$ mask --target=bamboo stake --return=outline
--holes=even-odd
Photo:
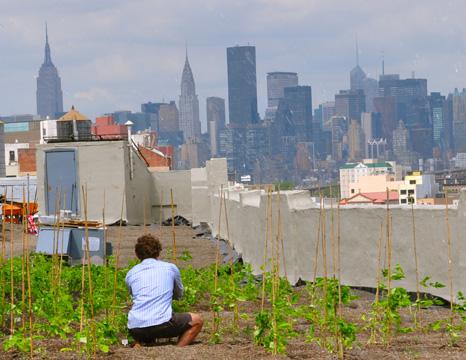
[[[386,227],[387,237],[387,257],[388,277],[387,294],[388,302],[390,305],[391,295],[391,289],[392,267],[391,263],[392,259],[391,226],[391,216],[389,202],[389,190],[387,186],[386,190],[387,198],[387,218],[386,222],[387,228]],[[387,321],[388,322],[387,337],[387,347],[390,343],[391,331],[391,318],[389,315]]]
[[[102,219],[103,232],[104,244],[104,265],[103,263],[104,269],[104,292],[107,297],[108,293],[108,272],[107,251],[107,230],[105,221],[106,199],[106,192],[104,188],[103,198]],[[108,308],[106,305],[105,310],[105,315],[107,322],[108,320]]]
[[[26,334],[24,333],[25,325],[25,316],[26,310],[25,312],[26,303],[25,298],[26,300],[25,277],[25,190],[23,185],[22,192],[22,197],[21,220],[21,229],[22,227],[21,236],[22,253],[21,256],[21,273],[22,271],[21,278],[21,318],[23,334],[24,338]]]
[[[26,267],[27,275],[28,297],[28,303],[29,325],[30,347],[30,354],[31,360],[33,357],[34,350],[33,341],[33,329],[32,296],[32,287],[30,265],[29,242],[29,232],[26,237],[26,241],[28,252],[27,250],[26,257]]]
[[[160,234],[162,233],[162,229],[163,223],[162,225],[163,219],[163,189],[161,189],[160,196],[159,213],[159,228]]]
[[[322,220],[322,202],[319,202],[320,206],[319,215],[319,219],[316,236],[315,252],[314,257],[313,281],[313,283],[315,283],[317,278],[318,265],[319,251],[321,232]]]
[[[265,297],[266,277],[267,263],[268,240],[270,235],[269,232],[269,228],[271,221],[271,214],[269,213],[271,209],[271,190],[270,186],[267,190],[267,196],[266,211],[265,215],[266,221],[265,220],[266,225],[264,243],[263,265],[262,284],[261,308],[261,313],[264,309]]]
[[[277,235],[275,239],[275,250],[273,256],[274,269],[273,271],[272,294],[272,319],[273,337],[273,341],[274,345],[272,353],[276,356],[278,349],[278,330],[276,312],[276,303],[279,290],[279,284],[280,280],[279,273],[280,253],[279,238],[280,224],[279,226],[281,220],[280,216],[280,197],[278,193],[277,195]]]
[[[239,311],[238,302],[236,297],[235,295],[234,302],[234,306],[233,310],[234,315],[233,320],[233,327],[236,332],[237,326],[238,328],[239,315]],[[231,281],[232,293],[235,294],[236,292],[236,285],[234,275],[235,277],[235,270],[234,266],[233,257],[231,257],[230,262],[230,277]],[[229,243],[230,241],[230,232],[228,214],[226,201],[224,198],[223,204],[224,206],[225,220],[227,232],[227,239]]]
[[[10,205],[10,291],[11,289],[10,296],[10,334],[14,335],[14,310],[13,312],[14,306],[14,265],[13,261],[14,261],[13,255],[14,239],[13,216],[13,187],[11,193],[12,197]]]
[[[88,279],[89,301],[91,313],[91,327],[92,339],[93,353],[95,358],[96,352],[96,328],[94,314],[94,305],[93,286],[91,266],[91,262],[89,242],[89,234],[87,206],[88,206],[88,201],[87,184],[86,187],[82,186],[83,196],[84,211],[85,223],[85,233],[86,253],[88,273]]]
[[[5,298],[6,283],[5,274],[6,250],[6,222],[5,220],[6,216],[5,211],[2,211],[2,242],[1,265],[1,309],[2,307],[0,327],[3,327],[5,319],[5,307],[6,303]],[[5,187],[4,197],[4,201],[3,205],[6,205],[7,187]]]
[[[412,220],[413,250],[415,262],[416,285],[416,299],[417,305],[414,314],[414,318],[415,326],[418,327],[418,320],[420,321],[421,320],[417,317],[420,316],[420,312],[418,313],[419,308],[420,294],[420,282],[419,271],[417,251],[416,238],[415,220],[414,209],[414,204],[415,203],[411,202],[411,214]]]
[[[337,266],[338,288],[338,304],[336,313],[338,317],[342,317],[342,302],[341,279],[341,244],[340,221],[340,201],[338,201],[337,208],[337,251],[336,258]],[[344,345],[340,328],[338,326],[338,350],[339,356],[342,360],[344,357]]]
[[[323,274],[323,296],[326,302],[327,301],[328,295],[328,285],[327,281],[328,277],[327,260],[327,252],[326,229],[326,213],[322,196],[321,195],[322,209],[323,209],[322,216],[322,239],[321,237],[322,242],[321,247],[322,245],[322,252]],[[326,330],[326,325],[328,321],[328,311],[327,306],[324,306],[324,320],[325,318],[324,327],[324,343],[327,343]]]
[[[381,275],[381,257],[382,249],[383,229],[383,222],[384,224],[383,220],[380,225],[380,234],[378,244],[377,270],[376,281],[376,289],[375,302],[378,303],[380,295],[379,296],[380,291]]]
[[[332,260],[333,278],[336,278],[336,252],[335,241],[334,220],[334,211],[333,200],[332,187],[330,184],[330,204],[331,208],[330,215],[331,219],[330,223],[331,227],[330,236],[331,247],[332,255]]]
[[[219,212],[218,231],[216,251],[215,265],[214,276],[214,293],[217,297],[218,279],[218,273],[220,258],[220,248],[221,226],[222,205],[223,197],[223,185],[221,185],[219,201]],[[213,316],[212,337],[214,340],[218,332],[218,328],[219,322],[218,312],[213,309]]]
[[[445,220],[447,236],[448,254],[448,276],[450,296],[450,325],[452,329],[454,325],[454,301],[453,280],[452,257],[452,251],[451,236],[449,220],[448,211],[448,200],[445,196],[446,203],[445,210]]]
[[[176,240],[175,221],[174,219],[175,217],[174,201],[173,194],[173,189],[170,189],[171,212],[172,218],[171,226],[172,228],[172,259],[176,264],[177,262],[177,255]]]
[[[122,195],[121,210],[120,217],[119,230],[117,248],[115,260],[114,279],[113,285],[112,306],[112,323],[114,323],[115,317],[116,298],[117,288],[118,272],[120,252],[121,251],[122,229],[123,215],[123,211],[125,199],[125,196],[124,189]]]
[[[60,228],[60,222],[59,225],[59,241],[60,239],[60,234],[61,236],[61,245],[59,261],[58,278],[58,282],[57,280],[58,285],[58,289],[60,292],[61,286],[61,280],[63,261],[64,246],[65,222],[61,220],[61,231]],[[66,191],[63,195],[65,207],[66,207]]]

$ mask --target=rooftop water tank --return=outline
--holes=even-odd
[[[92,139],[91,130],[92,122],[84,115],[80,113],[72,106],[71,110],[67,113],[57,120],[57,134],[58,140],[65,141],[88,141]]]

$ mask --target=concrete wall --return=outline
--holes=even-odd
[[[171,203],[170,192],[173,192],[173,200],[176,214],[181,215],[190,221],[192,221],[192,202],[191,179],[191,170],[175,170],[173,171],[163,172],[155,171],[151,173],[153,184],[154,182],[154,196],[155,200],[152,209],[152,218],[153,222],[159,222],[160,217],[164,220],[171,217]],[[162,211],[162,216],[160,216],[160,211]]]
[[[325,217],[325,230],[327,245],[327,264],[328,274],[333,274],[332,258],[337,256],[337,245],[338,212],[336,208],[332,210],[327,204],[321,216],[320,205],[304,191],[295,191],[272,195],[272,219],[269,239],[276,239],[278,230],[278,209],[280,209],[281,227],[285,260],[281,267],[282,274],[286,274],[291,283],[295,283],[298,279],[313,280],[315,266],[319,277],[323,274],[322,247],[322,238],[318,236],[320,217]],[[385,245],[386,241],[386,206],[346,206],[339,211],[340,220],[341,266],[342,282],[351,286],[376,287],[379,242],[382,226],[382,268],[387,266]],[[228,239],[247,262],[251,263],[255,272],[259,273],[264,260],[268,195],[263,191],[235,191],[230,189],[225,192],[228,222],[228,229],[224,210],[220,224],[221,237]],[[447,230],[445,218],[445,207],[429,206],[415,206],[414,212],[420,279],[430,275],[433,279],[448,285],[448,261]],[[396,283],[406,287],[415,292],[416,286],[413,244],[411,208],[397,206],[391,209],[392,264],[400,263],[408,279]],[[460,201],[457,207],[449,209],[448,213],[452,246],[454,292],[466,290],[466,279],[463,275],[466,271],[466,244],[465,239],[466,217],[466,190],[464,190]],[[218,232],[219,196],[214,193],[211,224],[215,236]],[[449,299],[449,288],[431,289],[426,291],[445,298]],[[317,266],[315,259],[317,240],[319,244]],[[269,242],[267,251],[269,257],[271,246]]]

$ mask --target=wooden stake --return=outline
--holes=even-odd
[[[2,242],[1,265],[1,302],[1,306],[2,310],[1,317],[0,327],[4,327],[5,317],[5,308],[6,302],[5,298],[6,292],[5,265],[6,259],[6,215],[5,211],[2,211]],[[6,203],[7,192],[7,188],[5,185],[4,200],[3,207]]]
[[[14,256],[13,252],[14,242],[13,214],[13,186],[12,188],[11,195],[12,197],[10,205],[10,291],[11,289],[10,298],[10,334],[14,335],[14,310],[13,312],[14,306]]]
[[[23,336],[25,337],[26,335],[24,331],[26,322],[25,318],[26,312],[26,303],[25,298],[26,300],[25,278],[26,274],[25,267],[25,212],[25,190],[23,185],[22,192],[22,197],[21,220],[21,225],[22,229],[21,234],[21,243],[22,247],[21,262],[21,273],[22,271],[21,278],[21,313]]]
[[[112,323],[114,323],[115,317],[116,298],[117,288],[118,272],[119,264],[119,260],[121,249],[122,232],[123,212],[125,200],[125,193],[123,189],[122,197],[120,217],[119,229],[117,249],[116,253],[115,262],[113,289],[112,302]]]
[[[92,339],[93,353],[95,358],[96,352],[96,328],[94,314],[94,307],[93,286],[92,275],[91,262],[89,242],[89,234],[87,206],[88,206],[88,201],[87,184],[86,187],[82,186],[83,196],[84,211],[85,223],[85,238],[86,252],[88,275],[88,279],[89,301],[91,313],[91,327]]]
[[[269,229],[271,221],[271,189],[270,186],[267,190],[267,198],[265,218],[266,218],[265,224],[266,224],[264,243],[263,265],[262,284],[261,308],[261,313],[264,309],[265,299],[266,275],[267,270],[268,246],[268,242],[270,234],[270,230]]]
[[[445,211],[445,220],[447,236],[448,254],[448,276],[450,296],[450,325],[453,329],[454,323],[454,300],[455,302],[453,287],[453,280],[452,257],[452,252],[451,235],[449,222],[448,207],[448,199],[449,198],[445,197],[446,202]]]
[[[107,245],[107,230],[105,221],[106,199],[106,192],[104,189],[103,198],[102,219],[103,232],[104,244],[104,265],[103,263],[104,269],[104,292],[107,297],[108,293],[108,276]],[[108,319],[108,308],[106,305],[105,310],[105,314],[107,321]]]
[[[389,190],[387,186],[386,190],[387,198],[387,217],[386,221],[387,229],[386,228],[387,236],[387,262],[388,274],[387,297],[390,305],[391,293],[391,289],[392,267],[391,263],[392,259],[392,250],[391,227],[391,216],[389,202]],[[391,318],[389,315],[387,321],[388,322],[387,337],[387,347],[390,343],[391,331]]]
[[[416,299],[417,305],[414,311],[414,318],[415,326],[418,327],[418,315],[420,315],[420,311],[418,314],[418,310],[420,310],[419,306],[420,296],[420,282],[417,251],[416,238],[415,218],[414,211],[414,204],[415,203],[411,202],[411,206],[412,228],[413,250],[415,263],[416,285]]]
[[[317,278],[317,274],[319,258],[319,253],[320,239],[322,223],[322,201],[319,202],[320,207],[319,212],[319,222],[317,226],[316,240],[316,244],[314,252],[314,274],[312,278],[313,283],[315,284]]]
[[[172,220],[171,224],[172,228],[172,259],[176,264],[177,262],[177,255],[176,240],[175,221],[175,211],[174,206],[173,189],[170,189],[171,210]]]
[[[223,185],[221,185],[219,201],[219,214],[218,231],[216,251],[215,265],[214,276],[214,293],[217,297],[218,279],[218,274],[220,258],[220,249],[221,227],[222,204],[223,198]],[[212,313],[213,317],[212,332],[212,338],[215,339],[218,332],[219,323],[219,319],[218,312],[213,309]],[[172,222],[173,224],[173,219]]]
[[[163,219],[163,189],[161,189],[160,194],[159,214],[159,228],[160,234],[162,233],[162,229],[163,223],[162,225]]]
[[[331,227],[330,236],[331,247],[332,255],[332,260],[333,278],[336,278],[336,271],[337,273],[336,267],[337,269],[336,262],[336,251],[335,242],[334,221],[334,210],[333,201],[332,186],[330,186],[330,202],[331,208],[330,215],[331,219],[330,223]]]

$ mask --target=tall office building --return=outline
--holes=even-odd
[[[406,79],[400,79],[398,74],[380,76],[379,83],[378,95],[383,97],[392,96],[395,98],[396,106],[396,117],[397,121],[402,119],[408,129],[416,127],[421,128],[429,126],[429,117],[427,91],[427,80],[414,78]]]
[[[313,123],[312,104],[312,90],[310,86],[296,86],[294,87],[287,87],[284,91],[284,96],[280,101],[279,109],[280,117],[277,113],[277,122],[282,122],[281,127],[280,135],[291,135],[296,136],[297,142],[305,142],[314,140],[314,136],[318,130]]]
[[[53,63],[51,57],[51,53],[48,38],[48,32],[46,26],[46,40],[44,61],[40,68],[37,80],[37,90],[36,94],[37,110],[37,114],[42,118],[50,117],[51,118],[55,118],[63,113],[63,96],[61,86],[61,81],[57,69]]]
[[[338,94],[335,95],[335,112],[336,116],[342,116],[346,117],[347,121],[354,120],[360,121],[361,117],[361,113],[365,112],[365,96],[363,90],[340,90]]]
[[[458,153],[462,153],[466,152],[466,89],[464,89],[460,92],[456,88],[452,96],[453,125],[453,129],[455,150]]]
[[[185,142],[189,139],[200,139],[201,133],[201,124],[199,118],[199,103],[195,88],[195,84],[193,74],[189,63],[187,51],[186,54],[185,62],[182,74],[181,87],[181,94],[179,98],[179,113],[180,129],[183,133]]]
[[[267,84],[268,108],[274,108],[278,107],[279,100],[284,97],[284,92],[285,88],[298,86],[298,77],[297,73],[293,72],[268,72],[267,75]]]
[[[207,127],[210,141],[211,151],[211,156],[219,155],[219,151],[220,131],[225,129],[225,99],[218,97],[208,97],[206,100],[206,107]]]
[[[444,154],[450,147],[451,138],[450,140],[449,118],[447,102],[446,98],[438,92],[432,92],[429,97],[430,113],[432,125],[432,132],[433,130],[432,138],[434,150],[434,157],[437,158]]]
[[[350,90],[363,90],[365,97],[365,111],[370,112],[374,111],[374,107],[373,100],[377,94],[378,83],[376,79],[369,78],[359,64],[359,56],[358,45],[356,42],[356,65],[350,72]]]
[[[350,125],[348,131],[348,135],[349,161],[361,161],[365,157],[366,151],[365,147],[366,143],[365,136],[360,124],[357,120],[351,120]]]
[[[249,124],[254,124],[259,122],[257,106],[256,59],[254,46],[236,46],[227,48],[228,87],[229,113],[229,122],[231,127],[244,127]]]
[[[328,131],[332,129],[331,119],[334,115],[335,117],[335,102],[333,101],[329,101],[321,104],[322,110],[322,114],[321,125],[322,129]]]

